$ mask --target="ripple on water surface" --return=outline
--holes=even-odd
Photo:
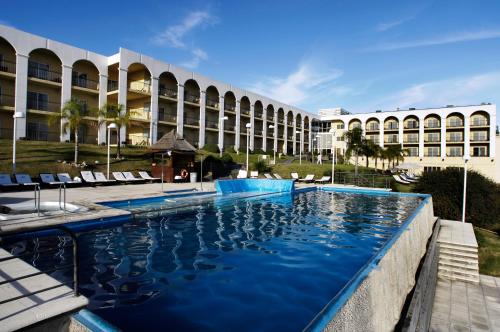
[[[387,195],[383,196],[315,191],[300,193],[232,199],[207,198],[193,206],[173,211],[151,211],[137,215],[135,221],[111,228],[97,230],[80,236],[81,268],[81,292],[90,299],[90,309],[123,330],[155,330],[159,329],[180,331],[195,330],[237,330],[241,331],[270,330],[293,331],[301,330],[341,289],[353,276],[390,238],[418,205],[421,198],[410,196]],[[29,261],[42,269],[71,263],[71,249],[67,238],[61,237],[56,239],[35,239],[22,241],[8,245],[12,252],[26,253]],[[60,280],[72,280],[72,271],[60,271],[52,274]],[[48,256],[37,253],[48,247],[60,247],[54,255]],[[155,208],[154,204],[147,204],[148,209]]]

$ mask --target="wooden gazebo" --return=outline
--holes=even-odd
[[[163,168],[163,180],[166,182],[174,182],[174,180],[180,176],[182,180],[189,181],[189,173],[193,170],[194,166],[196,150],[192,145],[183,138],[178,135],[174,129],[163,136],[154,144],[150,148],[153,154],[153,160],[155,155],[160,154],[164,156],[164,165],[153,163],[151,172],[154,177],[162,177],[162,166]]]

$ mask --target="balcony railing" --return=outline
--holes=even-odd
[[[449,127],[461,127],[463,126],[463,122],[461,121],[449,121],[447,125]]]
[[[207,98],[206,101],[206,106],[212,107],[215,108],[219,108],[219,101],[217,99],[213,99]]]
[[[263,114],[261,113],[255,113],[255,119],[262,119]]]
[[[471,140],[472,141],[486,141],[488,140],[487,135],[472,135]]]
[[[151,84],[146,82],[140,81],[131,81],[133,82],[129,82],[129,90],[135,91],[137,92],[149,94],[151,91]]]
[[[159,121],[172,122],[176,122],[177,120],[177,116],[173,114],[163,113],[159,113],[158,118]]]
[[[28,77],[33,78],[49,81],[53,82],[60,83],[62,82],[62,78],[61,80],[62,75],[60,72],[56,72],[33,67],[29,67],[28,70]]]
[[[229,111],[233,111],[234,112],[236,108],[236,104],[234,103],[230,103],[226,102],[224,106],[224,109]]]
[[[107,87],[107,91],[109,92],[118,90],[118,81],[114,80],[108,80]]]
[[[404,126],[404,129],[417,129],[419,128],[419,124],[418,123],[410,122],[408,123]]]
[[[194,126],[199,126],[199,120],[198,118],[190,117],[185,116],[184,119],[184,124]]]
[[[428,129],[436,128],[440,128],[440,123],[436,121],[437,122],[428,122],[425,126],[425,128],[430,128]]]
[[[418,137],[416,138],[406,138],[404,139],[404,143],[418,143],[419,141]]]
[[[15,75],[16,69],[16,64],[13,62],[7,60],[4,60],[0,61],[0,71],[3,72],[14,73]]]
[[[129,111],[130,116],[132,119],[149,120],[151,119],[151,114],[150,109],[146,108],[127,108]]]
[[[93,80],[75,77],[73,77],[72,80],[72,85],[78,87],[95,90],[98,90],[98,82]]]
[[[192,94],[188,92],[185,92],[184,96],[184,100],[187,102],[198,104],[199,104],[200,100],[200,96],[198,95]]]
[[[272,116],[267,116],[266,118],[268,122],[274,122],[274,117]]]
[[[0,95],[0,106],[9,106],[14,107],[15,103],[15,98],[13,95],[1,94]]]
[[[28,125],[26,136],[28,140],[45,141],[59,141],[60,139],[60,135],[58,131],[52,131],[34,130],[30,128]]]
[[[462,157],[463,155],[463,153],[461,152],[450,152],[449,154],[448,152],[446,156],[449,157]]]
[[[424,141],[426,143],[433,143],[440,142],[440,138],[436,138],[432,137],[433,138],[425,138]]]
[[[216,121],[206,120],[205,125],[206,128],[219,129],[219,123]]]
[[[392,125],[388,125],[384,126],[384,130],[396,130],[400,127],[396,124],[390,124]]]
[[[438,152],[425,152],[424,155],[426,157],[440,157],[440,153]]]
[[[235,131],[235,126],[232,124],[224,124],[224,131],[236,132]]]
[[[34,98],[28,98],[27,103],[27,108],[33,110],[37,110],[51,112],[59,112],[61,111],[61,107],[60,103],[54,102],[44,102]]]
[[[243,115],[245,115],[249,116],[250,114],[250,110],[248,109],[242,109],[244,108],[240,109],[240,113]]]
[[[177,99],[177,90],[168,88],[161,87],[163,88],[159,88],[158,93],[161,96],[169,97],[170,98]]]
[[[447,142],[461,142],[463,141],[463,137],[461,136],[450,136],[448,137],[447,138]]]
[[[369,126],[365,129],[368,131],[378,131],[380,127],[377,125],[371,125],[373,126]]]
[[[386,139],[385,138],[384,143],[391,144],[399,143],[398,139]]]
[[[254,131],[254,135],[257,136],[261,136],[263,135],[263,131],[261,130],[255,129]]]
[[[474,120],[471,122],[471,126],[488,126],[488,121],[486,120]]]
[[[284,124],[284,119],[279,119],[278,117],[278,123],[280,124]]]

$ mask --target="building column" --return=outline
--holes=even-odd
[[[418,154],[419,158],[423,158],[424,156],[424,138],[425,132],[424,134],[425,122],[425,118],[423,117],[419,117],[418,122],[419,120],[419,145]]]
[[[224,147],[224,122],[222,119],[224,116],[224,96],[219,96],[219,115],[218,119],[219,123],[218,125],[219,129],[218,134],[218,145],[220,150],[223,151]]]
[[[267,134],[268,130],[267,113],[267,109],[263,108],[263,114],[262,112],[263,122],[263,132],[262,134],[263,138],[262,149],[267,152]]]
[[[26,137],[27,121],[27,90],[28,68],[28,62],[29,56],[17,53],[16,56],[16,68],[15,91],[15,112],[20,112],[24,114],[24,118],[18,118],[16,121],[16,140],[20,138]]]
[[[365,135],[366,133],[366,123],[365,121],[361,121],[361,126],[362,134]]]
[[[293,147],[292,151],[293,155],[296,155],[297,151],[296,150],[297,141],[296,138],[296,130],[297,132],[296,120],[297,114],[296,114],[293,119]]]
[[[199,129],[199,144],[198,142],[199,149],[203,148],[205,144],[206,119],[206,91],[200,90],[200,108]]]
[[[106,75],[99,74],[99,85],[98,108],[102,109],[107,102],[107,88],[108,76]],[[106,138],[107,132],[107,125],[106,121],[104,117],[100,115],[98,119],[98,133],[98,144],[106,144],[107,136]]]
[[[284,129],[283,133],[284,137],[284,142],[283,146],[284,154],[287,155],[288,153],[288,121],[287,114],[285,115],[284,124]]]
[[[446,118],[441,118],[440,123],[440,154],[441,158],[445,158],[446,156],[446,143],[447,139],[446,134]]]
[[[64,64],[62,66],[62,78],[61,101],[61,112],[64,107],[65,103],[71,100],[72,76],[72,67]],[[65,124],[67,123],[67,119],[61,118],[60,127],[60,141],[63,142],[69,141],[71,132],[69,128],[64,129]]]
[[[381,148],[384,148],[384,123],[383,123],[379,125],[379,144]]]
[[[489,157],[491,158],[495,158],[496,154],[496,126],[496,114],[489,114],[489,124],[490,128],[489,139]]]
[[[464,149],[463,153],[464,157],[469,158],[470,156],[470,116],[468,116],[464,115]]]
[[[150,132],[149,145],[156,143],[157,139],[158,117],[158,97],[159,77],[152,77],[151,82],[151,89],[152,89],[151,93],[150,116],[151,116],[150,123]]]
[[[305,131],[304,126],[304,117],[301,117],[301,122],[300,139],[300,152],[303,153],[304,153],[304,135]]]
[[[246,138],[251,140],[249,142],[249,147],[253,152],[254,148],[254,144],[255,122],[255,106],[256,105],[252,104],[250,106],[250,122],[251,126],[250,131],[250,138]]]
[[[401,146],[401,147],[403,146],[404,134],[403,132],[404,128],[404,119],[398,119],[398,142]]]
[[[182,138],[183,136],[183,125],[184,119],[183,115],[184,109],[184,85],[180,84],[178,84],[177,103],[177,134],[179,134]],[[199,148],[201,148],[200,145]]]
[[[118,105],[122,105],[124,113],[127,109],[127,96],[128,86],[127,81],[128,69],[124,68],[119,68],[118,79]],[[120,127],[120,138],[121,142],[119,142],[120,145],[127,140],[127,129],[126,127],[122,127],[121,129]]]
[[[241,100],[236,100],[236,114],[235,133],[235,145],[234,147],[237,152],[239,151],[240,146],[240,142],[241,134],[240,136],[241,122],[240,124],[241,118]]]
[[[276,111],[274,111],[274,134],[273,132],[274,140],[274,150],[277,154],[278,150],[277,151],[278,144],[278,134],[279,130],[278,125],[278,112]]]

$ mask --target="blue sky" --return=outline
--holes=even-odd
[[[355,113],[409,107],[425,107],[498,102],[500,95],[500,1],[293,1],[258,1],[195,1],[94,1],[76,2],[48,1],[41,5],[39,1],[13,1],[2,3],[0,22],[30,32],[107,55],[115,54],[120,46],[134,50],[297,106],[315,113],[318,108],[341,106]]]

